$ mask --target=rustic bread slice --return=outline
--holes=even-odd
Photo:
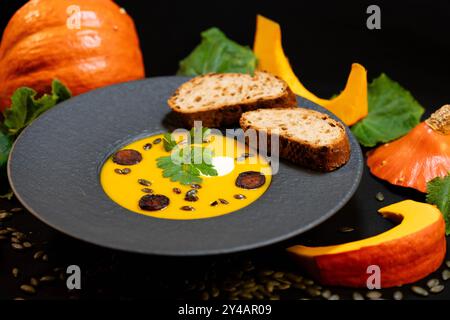
[[[181,85],[169,99],[168,104],[185,126],[192,127],[195,120],[202,121],[204,127],[218,127],[237,124],[242,113],[246,111],[254,110],[260,108],[283,107],[292,107],[296,106],[296,100],[295,96],[286,83],[278,77],[266,72],[256,71],[253,76],[248,74],[228,73],[221,74],[213,73],[196,77]]]
[[[339,122],[333,119],[327,115],[313,110],[301,108],[295,108],[285,109],[276,108],[272,109],[260,109],[255,111],[245,112],[240,119],[240,125],[244,131],[251,129],[258,131],[266,131],[269,135],[278,129],[279,141],[279,151],[280,157],[309,168],[321,171],[331,171],[336,169],[345,164],[350,159],[350,145],[344,126]]]

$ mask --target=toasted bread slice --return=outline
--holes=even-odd
[[[253,76],[247,74],[229,73],[220,74],[214,73],[196,77],[181,85],[169,99],[168,104],[185,126],[192,127],[195,121],[202,121],[203,127],[218,127],[238,124],[240,116],[243,112],[262,108],[281,107],[279,108],[296,106],[296,100],[295,96],[286,83],[278,77],[266,72],[256,71]]]
[[[278,130],[279,140],[279,154],[281,158],[287,159],[295,163],[311,169],[322,171],[332,171],[344,165],[350,159],[350,146],[347,134],[344,126],[339,122],[333,119],[327,115],[313,110],[301,108],[282,109],[278,108],[272,109],[263,109],[247,112],[243,114],[240,120],[240,125],[244,131],[251,129],[258,131],[266,131],[268,135],[273,134]],[[268,137],[268,141],[270,144],[270,138]]]

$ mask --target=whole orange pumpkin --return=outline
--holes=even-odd
[[[143,78],[145,73],[138,37],[132,20],[123,9],[110,0],[31,0],[16,12],[9,22],[4,32],[0,47],[0,110],[3,110],[10,105],[10,98],[15,89],[25,85],[41,93],[48,92],[53,78],[58,78],[76,95],[100,87],[125,81]]]

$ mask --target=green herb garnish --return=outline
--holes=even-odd
[[[181,147],[176,144],[174,145],[170,142],[172,138],[170,134],[170,136],[164,137],[165,142],[167,137],[167,145],[171,147],[172,154],[168,156],[160,157],[157,160],[157,166],[163,170],[163,177],[168,178],[173,182],[177,181],[184,185],[188,185],[202,182],[201,174],[209,176],[217,176],[218,173],[212,164],[212,158],[213,154],[211,149],[200,146],[185,146]]]
[[[240,73],[248,73],[253,74],[257,64],[257,58],[251,49],[247,46],[242,46],[226,37],[224,33],[217,28],[211,28],[201,33],[202,41],[185,59],[180,62],[180,66],[177,75],[196,76],[213,72],[222,73],[229,73],[233,72]]]
[[[165,151],[170,151],[177,146],[177,142],[174,140],[171,133],[165,133],[163,137],[163,144]]]
[[[201,141],[202,142],[208,142],[208,138],[211,133],[211,129],[202,127],[193,127],[190,131],[191,143],[193,143],[197,140]]]
[[[433,179],[427,183],[427,194],[426,199],[428,203],[436,205],[439,209],[443,215],[444,219],[446,223],[446,235],[450,235],[450,174],[445,177],[438,177]]]
[[[366,118],[363,119],[354,125],[351,130],[361,144],[367,147],[372,147],[380,143],[388,142],[398,138],[406,134],[419,123],[424,110],[422,106],[418,103],[410,93],[396,82],[387,77],[384,73],[377,77],[368,87],[368,98],[369,112]]]

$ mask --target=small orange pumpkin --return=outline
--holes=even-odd
[[[422,192],[426,192],[427,188],[427,182],[437,177],[445,177],[450,171],[450,105],[445,105],[437,111],[427,120],[419,124],[406,135],[399,139],[383,145],[372,151],[368,154],[367,164],[372,174],[395,185],[417,189]]]
[[[110,0],[31,0],[16,12],[5,29],[0,47],[0,110],[3,110],[10,105],[10,96],[18,87],[29,86],[41,94],[50,90],[49,86],[54,78],[61,80],[75,95],[100,87],[125,81],[143,78],[145,73],[139,42],[133,21],[124,10]]]

